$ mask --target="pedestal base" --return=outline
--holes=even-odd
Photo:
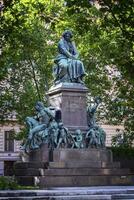
[[[120,162],[113,162],[112,158],[112,154],[110,150],[83,149],[55,149],[53,153],[53,162],[46,160],[49,156],[49,151],[44,148],[44,154],[42,151],[39,158],[39,154],[35,155],[35,159],[25,163],[23,162],[19,162],[15,164],[15,174],[19,184],[24,185],[39,185],[40,188],[59,187],[72,187],[89,186],[112,185],[133,185],[134,176],[129,169],[120,169]]]
[[[87,114],[86,95],[88,90],[84,85],[73,83],[61,83],[57,85],[52,87],[51,87],[48,93],[49,97],[49,100],[51,105],[60,109],[62,114],[62,122],[63,122],[65,127],[66,127],[70,130],[74,130],[79,129],[82,131],[86,132],[88,128],[87,121]]]

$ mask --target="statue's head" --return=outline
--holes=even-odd
[[[72,31],[68,30],[65,30],[62,35],[66,41],[71,41],[71,39],[73,36],[73,35]]]
[[[36,111],[39,111],[43,109],[44,108],[44,104],[42,102],[38,101],[37,100],[35,107]]]
[[[100,97],[96,97],[95,100],[96,103],[99,104],[102,102],[101,98]]]

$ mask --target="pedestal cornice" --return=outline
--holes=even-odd
[[[47,94],[50,96],[58,93],[61,91],[64,92],[62,91],[67,92],[73,92],[78,93],[76,92],[86,93],[88,92],[88,88],[84,85],[77,83],[59,83],[59,84],[52,86],[49,90]]]

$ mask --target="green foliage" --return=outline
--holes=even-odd
[[[7,189],[15,190],[19,188],[19,186],[14,178],[15,177],[9,177],[1,176],[0,179],[0,190],[9,190]]]
[[[80,53],[80,58],[84,63],[88,75],[85,79],[86,85],[90,91],[89,95],[93,97],[100,96],[103,102],[103,108],[100,108],[100,112],[104,114],[100,118],[108,123],[119,124],[123,123],[127,132],[134,132],[134,84],[133,75],[134,69],[133,64],[133,42],[132,38],[133,30],[133,9],[133,0],[123,1],[101,0],[99,2],[101,6],[99,9],[89,3],[91,1],[67,0],[54,1],[44,0],[33,1],[26,0],[16,1],[5,1],[5,7],[1,16],[1,22],[0,39],[2,47],[2,53],[0,61],[0,79],[2,84],[1,91],[0,110],[1,120],[13,111],[17,111],[17,118],[22,125],[26,116],[34,115],[34,105],[37,100],[41,100],[48,104],[47,92],[52,82],[52,73],[53,59],[56,54],[57,42],[65,29],[72,29],[77,46]],[[26,131],[23,131],[23,136],[26,135]]]
[[[25,142],[25,141],[28,136],[29,135],[27,135],[29,131],[27,127],[25,126],[22,128],[20,128],[20,131],[14,134],[14,139],[17,140],[23,141],[24,144]]]
[[[134,148],[132,147],[127,147],[129,148],[123,147],[113,147],[109,148],[111,149],[113,153],[113,157],[119,159],[119,158],[122,159],[120,158],[125,159],[123,158],[132,159],[133,161],[134,155]]]
[[[53,30],[54,25],[58,18],[58,12],[62,12],[58,10],[60,3],[52,6],[49,1],[34,1],[30,2],[26,0],[21,1],[13,1],[9,6],[5,7],[2,17],[2,32],[1,32],[3,40],[1,60],[1,78],[3,86],[1,96],[2,101],[0,101],[1,107],[1,119],[9,115],[10,112],[14,110],[17,112],[17,117],[20,123],[24,120],[26,116],[33,114],[34,107],[36,100],[41,100],[47,103],[47,96],[46,94],[51,83],[52,60],[54,56],[55,52],[55,44],[56,34]]]
[[[40,187],[36,186],[23,186],[19,185],[13,176],[12,177],[10,176],[11,177],[5,176],[0,176],[0,190],[24,190],[25,189],[29,190],[32,189],[30,190],[37,189]]]

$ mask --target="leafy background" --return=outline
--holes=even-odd
[[[5,118],[15,112],[19,123],[23,125],[25,117],[34,114],[34,105],[37,100],[42,100],[46,105],[48,102],[47,92],[49,88],[53,83],[52,70],[53,64],[53,60],[57,53],[57,43],[65,29],[71,29],[74,34],[74,39],[80,53],[80,58],[84,63],[88,75],[85,79],[85,83],[89,90],[89,100],[97,96],[102,97],[102,105],[98,113],[100,120],[109,124],[124,124],[125,128],[129,133],[134,130],[134,92],[133,39],[133,0],[127,0],[117,1],[109,0],[90,1],[88,0],[65,0],[67,1],[59,0],[3,0],[4,8],[0,13],[0,45],[1,49],[0,62],[0,85],[1,89],[0,108],[0,119],[2,123]]]

